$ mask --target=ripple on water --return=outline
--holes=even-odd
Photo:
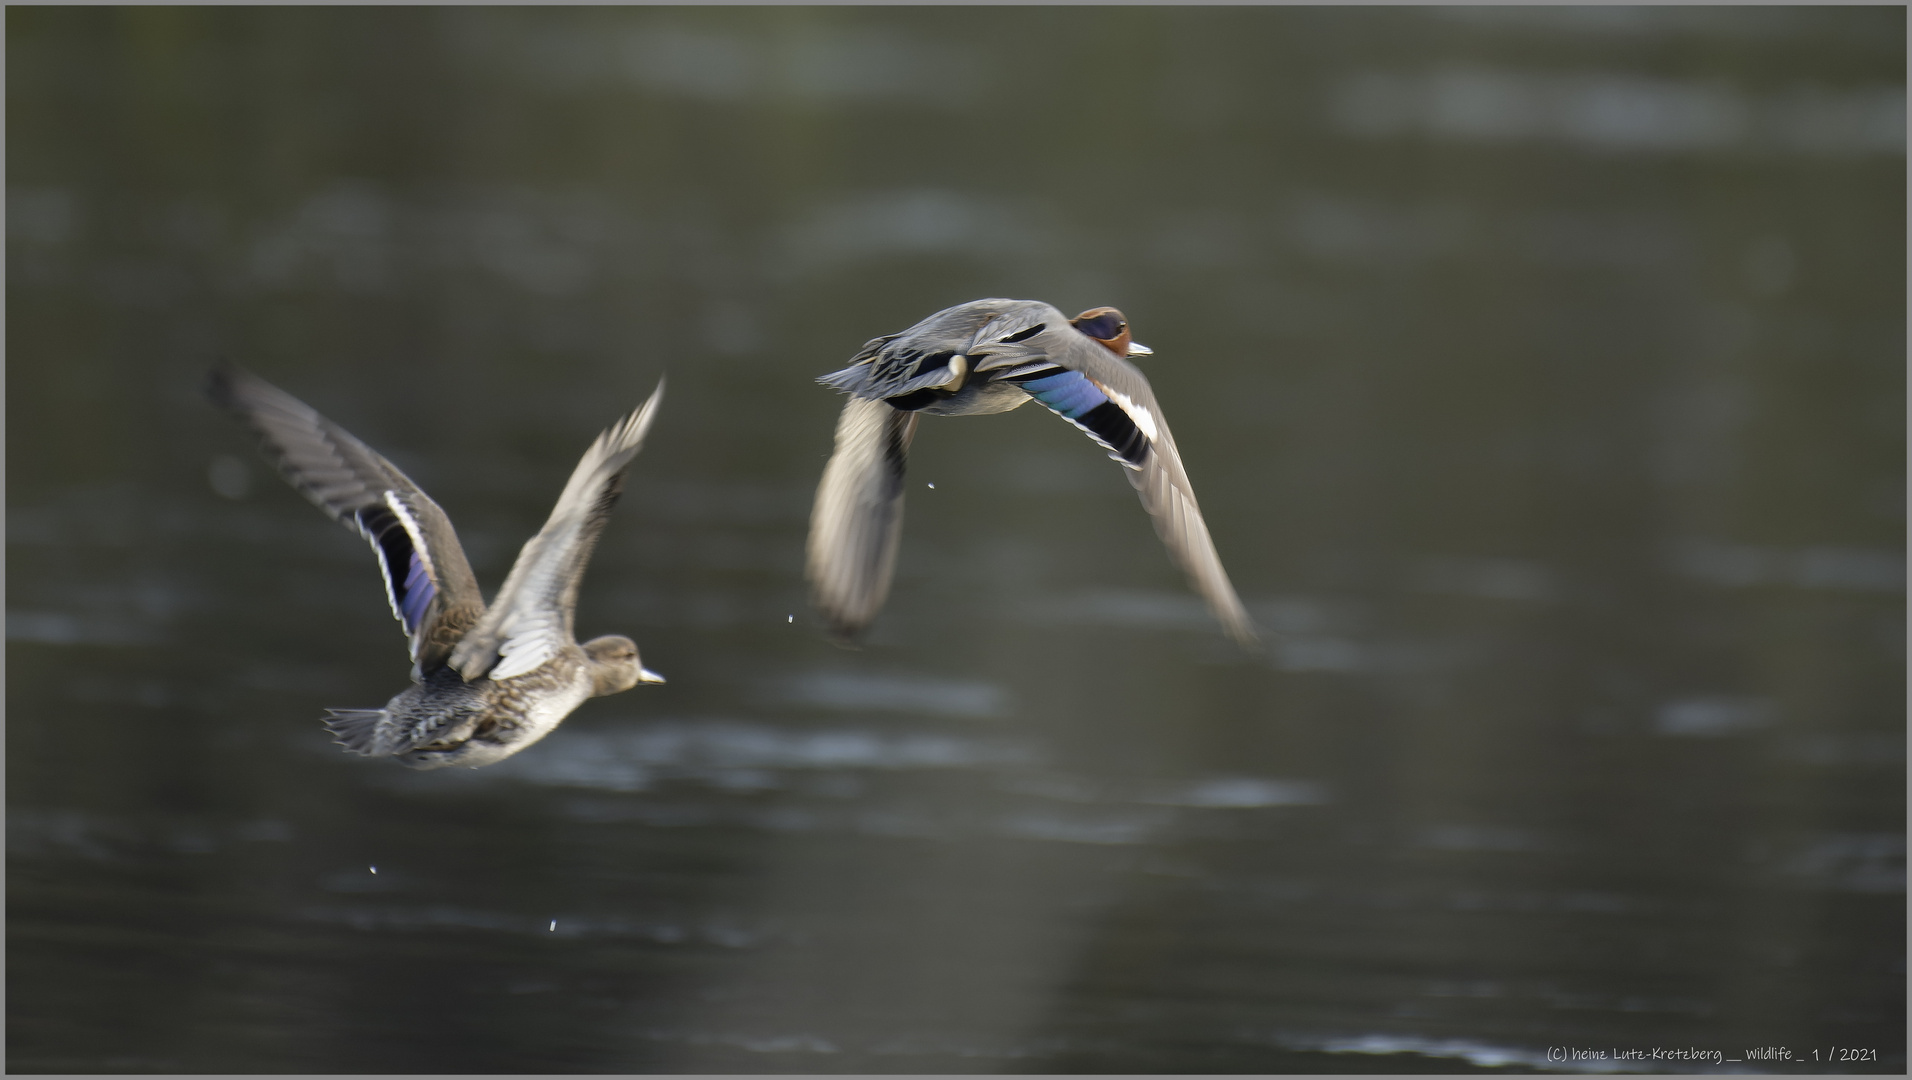
[[[628,731],[567,731],[530,752],[511,758],[490,770],[491,775],[551,785],[590,787],[626,792],[644,790],[659,780],[694,780],[733,790],[757,790],[784,786],[781,772],[830,770],[947,770],[1025,762],[1033,758],[1030,749],[1010,742],[922,732],[884,732],[853,729],[793,731],[761,723],[734,720],[663,721]]]
[[[776,698],[786,703],[830,709],[881,710],[971,718],[995,718],[1007,713],[1010,703],[1008,692],[1000,686],[980,681],[940,679],[902,673],[880,674],[820,671],[807,673],[782,681],[775,689]]]

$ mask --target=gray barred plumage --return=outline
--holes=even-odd
[[[1152,351],[1132,341],[1126,320],[1115,308],[1093,308],[1071,319],[1044,302],[986,298],[946,309],[897,334],[871,339],[844,368],[818,380],[850,395],[838,424],[836,446],[817,489],[807,550],[807,571],[816,605],[839,641],[852,641],[875,616],[887,597],[900,538],[905,461],[918,414],[972,415],[1009,411],[1034,398],[1090,436],[1125,468],[1169,553],[1231,637],[1247,648],[1256,644],[1256,632],[1219,559],[1165,419],[1144,374],[1126,359]]]

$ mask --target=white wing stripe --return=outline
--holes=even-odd
[[[412,539],[414,551],[433,580],[437,581],[437,570],[433,561],[431,549],[417,520],[395,490],[387,490],[384,494],[384,501],[404,527]]]
[[[1137,404],[1133,399],[1101,382],[1095,383],[1137,426],[1152,445],[1160,441],[1156,421],[1151,411],[1144,406]]]

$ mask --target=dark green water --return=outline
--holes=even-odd
[[[1726,1070],[1901,1072],[1905,1067],[1905,28],[1903,9],[13,9],[7,11],[8,1067],[13,1071],[1271,1072],[1703,1067],[1615,1053],[1717,1051]],[[541,745],[487,771],[420,774],[338,753],[316,724],[324,706],[373,706],[403,686],[407,664],[367,549],[276,480],[196,386],[219,356],[257,369],[389,454],[447,508],[492,589],[590,439],[670,372],[670,396],[585,583],[581,633],[629,632],[670,684],[590,703]],[[896,591],[863,652],[826,644],[803,607],[802,536],[839,402],[810,379],[937,308],[992,294],[1127,311],[1227,565],[1270,640],[1262,658],[1234,651],[1182,584],[1115,466],[1041,410],[922,423]]]

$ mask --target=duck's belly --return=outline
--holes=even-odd
[[[590,680],[578,677],[559,687],[537,686],[534,693],[524,692],[534,688],[515,684],[539,681],[537,672],[493,686],[494,723],[487,734],[474,736],[459,746],[445,750],[420,750],[399,756],[401,763],[415,769],[426,770],[456,765],[475,769],[505,759],[535,744],[552,731],[591,695]]]
[[[1031,399],[1029,395],[1013,383],[986,382],[968,384],[952,397],[928,405],[917,411],[928,414],[950,416],[998,413],[1013,410]]]

